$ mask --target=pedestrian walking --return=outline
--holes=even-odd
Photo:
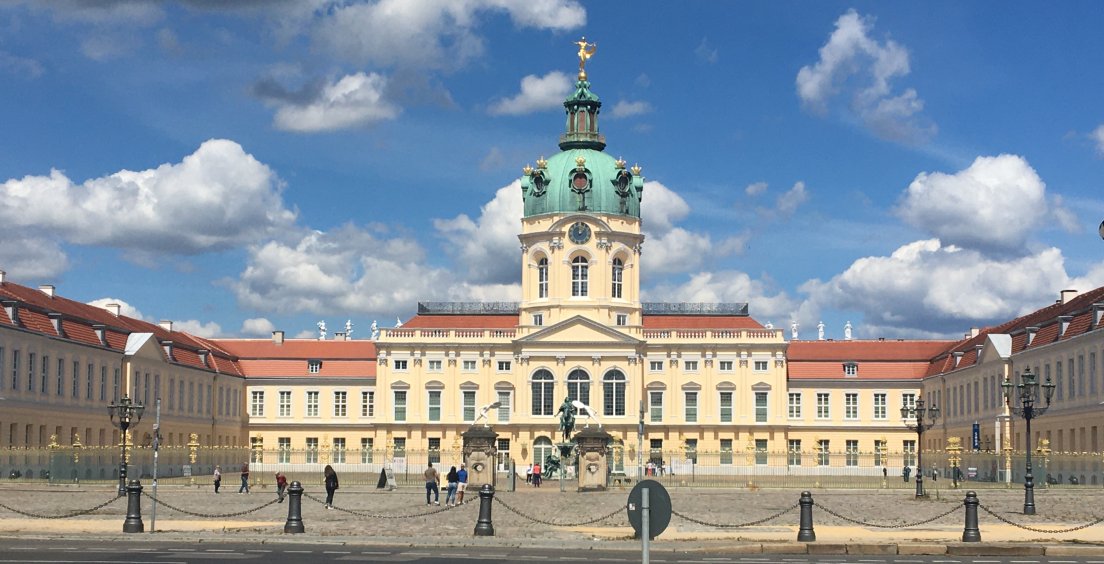
[[[907,465],[903,467],[902,474],[903,480],[906,484],[909,480],[910,475],[911,473],[911,468]]]
[[[542,471],[541,466],[539,462],[533,464],[533,468],[532,483],[534,487],[540,487],[542,481],[542,477],[541,472]]]
[[[249,486],[248,482],[249,478],[249,467],[248,463],[243,463],[241,467],[240,473],[241,481],[241,485],[239,489],[239,494],[244,493],[249,493]]]
[[[281,472],[276,472],[275,475],[277,490],[278,503],[282,503],[284,501],[287,484],[287,480],[285,475]]]
[[[427,505],[435,504],[440,506],[439,499],[439,485],[440,477],[438,472],[433,466],[432,462],[429,462],[427,468],[423,474],[425,479],[426,495]],[[430,500],[431,492],[433,496],[433,501]]]
[[[324,469],[325,488],[327,493],[326,502],[326,508],[333,508],[333,500],[334,494],[339,487],[338,477],[331,465],[327,465]]]
[[[452,466],[446,477],[447,485],[446,506],[451,507],[456,505],[456,496],[459,480],[458,473],[456,467]]]
[[[528,468],[526,470],[526,481],[527,485],[532,483],[533,468],[533,464],[529,463]]]
[[[459,471],[458,472],[458,498],[457,503],[458,505],[464,503],[464,497],[468,480],[468,473],[466,469],[466,464],[462,463]]]
[[[219,489],[221,485],[221,469],[219,465],[216,465],[213,473],[214,485],[214,491],[217,495],[219,493]]]

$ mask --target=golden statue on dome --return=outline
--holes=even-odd
[[[581,39],[573,44],[578,45],[579,49],[577,54],[579,58],[579,67],[578,80],[587,80],[585,68],[586,61],[596,53],[596,44],[587,42],[584,35]]]

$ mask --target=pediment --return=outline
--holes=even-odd
[[[578,315],[540,330],[518,340],[519,344],[532,344],[545,343],[568,344],[575,343],[588,344],[603,343],[637,345],[643,342],[615,329],[596,322],[588,318]]]
[[[153,333],[130,333],[127,337],[127,341],[124,354],[131,357],[162,361],[166,360],[164,350],[159,344]]]
[[[986,338],[984,343],[979,353],[979,357],[975,364],[982,364],[988,362],[997,362],[1008,359],[1011,354],[1012,340],[1010,335],[1004,334],[989,334]]]

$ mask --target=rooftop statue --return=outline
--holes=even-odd
[[[817,326],[818,332],[818,340],[825,340],[825,326],[823,321],[819,321]]]
[[[377,322],[374,319],[370,327],[371,333],[371,340],[378,340],[379,336],[379,330]]]
[[[844,336],[845,340],[852,340],[852,324],[848,320],[844,328]]]
[[[318,328],[319,332],[319,340],[325,340],[327,335],[327,328],[324,320],[320,321],[316,324]]]
[[[798,340],[798,331],[799,325],[795,320],[791,322],[790,328],[791,332],[791,340]]]
[[[585,65],[588,59],[594,55],[596,51],[596,44],[586,42],[585,37],[574,43],[579,46],[579,50],[577,54],[579,58],[579,80],[586,80],[586,76]]]

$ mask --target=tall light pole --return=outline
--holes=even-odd
[[[1032,472],[1031,453],[1032,448],[1031,419],[1042,415],[1049,409],[1056,385],[1051,380],[1049,375],[1044,383],[1040,384],[1036,375],[1027,366],[1020,376],[1020,384],[1013,384],[1008,376],[1002,384],[1010,408],[1012,412],[1023,417],[1026,422],[1026,446],[1025,488],[1024,515],[1034,515],[1036,511],[1033,494],[1034,485]],[[1043,398],[1045,402],[1045,406],[1034,405],[1039,399],[1039,391],[1040,385],[1043,389]]]
[[[914,406],[905,406],[901,408],[901,415],[906,427],[917,432],[916,454],[917,458],[916,484],[915,497],[924,497],[923,478],[923,468],[921,455],[922,449],[922,434],[933,426],[940,415],[940,410],[936,405],[927,406],[925,400],[921,397],[915,401]]]
[[[124,395],[118,403],[112,403],[107,407],[112,424],[120,429],[121,435],[121,451],[119,475],[119,497],[126,494],[126,485],[128,457],[127,452],[128,447],[127,440],[127,432],[131,425],[138,425],[145,408],[142,404],[132,402],[128,396]]]

